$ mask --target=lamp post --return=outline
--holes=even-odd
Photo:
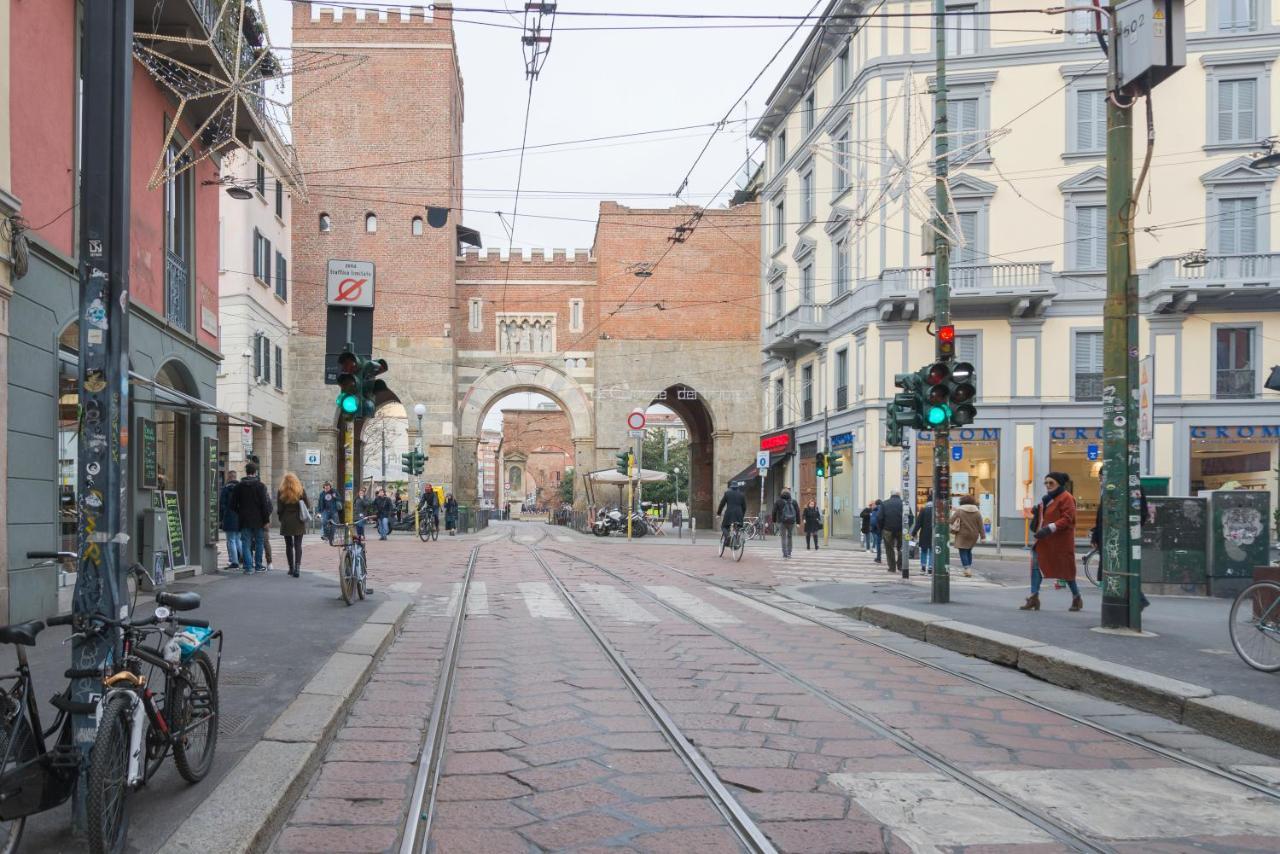
[[[679,475],[681,470],[679,466],[675,466],[673,469],[675,493],[675,499],[674,503],[678,508],[679,500]]]
[[[427,408],[424,404],[419,403],[414,406],[414,411],[417,421],[418,428],[417,445],[417,451],[422,452],[423,421]],[[415,473],[414,480],[414,511],[415,533],[420,530],[419,508],[421,503],[420,497],[421,487],[419,476]]]

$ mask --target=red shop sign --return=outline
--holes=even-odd
[[[784,452],[790,450],[792,438],[790,432],[760,437],[760,450],[774,452]]]

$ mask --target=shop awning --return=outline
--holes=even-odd
[[[236,426],[255,426],[253,422],[223,410],[215,405],[156,382],[156,381],[130,370],[129,375],[131,384],[146,386],[154,396],[149,402],[161,407],[202,414],[212,414],[219,418],[225,418],[229,424]]]
[[[614,469],[604,469],[586,474],[586,478],[595,483],[625,485],[628,481],[628,477]],[[641,468],[636,479],[643,483],[662,482],[668,480],[668,474],[662,471],[652,470]]]
[[[759,474],[758,469],[753,462],[745,468],[734,477],[729,479],[729,486],[746,486],[759,480]],[[790,452],[779,454],[772,454],[770,458],[770,468],[778,466],[791,456]]]

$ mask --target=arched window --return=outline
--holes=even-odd
[[[323,212],[319,214],[319,231],[323,233],[331,232],[332,228],[332,224],[330,215]]]
[[[416,216],[412,218],[411,225],[411,233],[415,236],[421,236],[423,233],[423,218]]]
[[[365,221],[365,228],[367,233],[376,233],[377,229],[377,215],[371,212],[366,214]]]

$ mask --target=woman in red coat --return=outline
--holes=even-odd
[[[1060,472],[1049,472],[1044,481],[1046,491],[1038,508],[1039,527],[1035,532],[1031,568],[1031,593],[1020,610],[1040,610],[1039,592],[1043,577],[1065,580],[1073,595],[1070,611],[1082,610],[1083,603],[1075,578],[1075,538],[1076,504],[1073,496],[1067,490],[1068,476]]]

